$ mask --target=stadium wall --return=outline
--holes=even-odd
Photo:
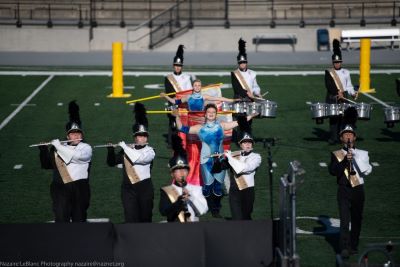
[[[129,28],[103,27],[93,28],[92,39],[89,28],[78,29],[69,27],[67,28],[58,27],[49,29],[41,27],[25,26],[21,28],[17,28],[13,26],[0,26],[0,52],[13,52],[17,51],[30,52],[84,52],[111,51],[111,43],[117,41],[123,42],[125,51],[149,52],[149,28],[145,27],[135,31]],[[196,27],[181,35],[169,40],[159,47],[154,49],[154,51],[165,52],[175,52],[178,45],[183,43],[190,51],[205,52],[237,52],[237,40],[242,36],[247,42],[248,51],[255,52],[255,45],[251,43],[253,38],[258,35],[277,35],[292,34],[296,36],[297,40],[295,47],[295,51],[317,51],[317,39],[316,32],[320,27],[308,27],[304,28],[294,27],[279,27],[272,29],[268,27],[237,27],[226,29],[219,27]],[[287,44],[282,45],[259,45],[258,51],[292,51],[292,47]],[[334,37],[340,37],[340,33],[342,29],[351,29],[355,27],[327,28],[329,30],[331,39]]]

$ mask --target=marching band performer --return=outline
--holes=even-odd
[[[205,214],[208,209],[207,202],[203,195],[201,186],[189,184],[185,180],[189,172],[190,167],[186,157],[186,152],[183,148],[181,138],[177,135],[173,135],[172,140],[172,144],[174,151],[174,156],[170,159],[169,164],[170,172],[174,182],[170,185],[161,188],[160,193],[160,200],[159,209],[161,214],[167,217],[167,222],[173,222],[178,221],[183,223],[186,222],[194,222],[199,221],[199,216]]]
[[[50,151],[47,145],[39,145],[41,166],[44,169],[53,169],[53,180],[50,186],[50,191],[55,219],[55,222],[85,222],[87,218],[87,211],[90,201],[90,195],[89,176],[92,153],[92,147],[82,141],[84,133],[82,129],[78,106],[74,100],[69,103],[69,113],[70,119],[66,126],[66,132],[69,143],[62,144],[58,138],[52,141]]]
[[[223,150],[224,130],[229,130],[238,126],[237,121],[225,122],[219,122],[217,119],[217,108],[215,104],[207,104],[204,109],[205,113],[205,123],[192,126],[183,125],[179,117],[179,113],[175,113],[176,117],[176,122],[178,130],[188,134],[197,134],[201,140],[202,144],[200,155],[200,166],[203,182],[203,195],[206,197],[208,205],[213,217],[220,218],[222,217],[219,213],[221,206],[221,201],[223,194],[222,186],[224,182],[225,175],[225,171],[218,167],[219,159],[212,156],[215,154],[222,154]],[[254,116],[259,115],[257,114],[247,116],[247,120],[249,120]]]
[[[261,90],[257,82],[256,77],[256,72],[248,68],[248,63],[246,49],[246,42],[241,37],[238,42],[238,46],[239,52],[237,56],[237,61],[238,67],[235,71],[231,72],[231,82],[234,92],[234,98],[240,98],[246,101],[253,101],[255,97],[260,97]],[[232,140],[236,142],[238,141],[238,136],[243,135],[234,128],[232,135]],[[251,134],[251,121],[249,122],[250,128],[248,133]],[[236,116],[233,117],[236,118]]]
[[[123,164],[123,177],[121,187],[121,197],[124,210],[125,222],[129,223],[138,222],[152,222],[152,215],[154,196],[154,189],[151,177],[151,169],[153,161],[155,157],[155,152],[153,148],[147,144],[149,135],[148,130],[148,122],[146,116],[146,111],[144,105],[140,103],[136,103],[134,109],[136,123],[132,126],[134,140],[134,144],[130,145],[122,141],[117,144],[122,148],[116,155],[113,145],[108,147],[107,165],[114,166],[118,164]]]
[[[248,63],[247,59],[246,46],[245,48],[246,43],[241,37],[238,42],[239,50],[237,57],[238,69],[232,72],[231,73],[231,81],[234,92],[234,98],[240,98],[250,100],[256,97],[260,97],[260,88],[257,82],[256,77],[256,72],[252,70],[248,69]]]
[[[325,86],[327,90],[326,103],[333,104],[344,103],[347,95],[351,95],[355,99],[357,98],[358,92],[354,90],[351,80],[349,70],[342,68],[342,57],[339,40],[335,39],[333,41],[333,49],[332,62],[333,68],[325,70]],[[331,116],[329,119],[330,129],[330,133],[329,144],[334,144],[339,142],[339,132],[342,127],[342,118],[339,114],[339,116]]]
[[[192,85],[190,75],[183,73],[184,55],[184,45],[179,45],[175,56],[173,59],[173,69],[174,69],[173,73],[166,76],[164,82],[165,89],[165,93],[169,93],[185,91],[191,89]],[[168,144],[171,145],[171,136],[174,131],[176,131],[175,118],[168,113],[169,122],[168,137]],[[184,146],[186,145],[183,134],[181,137],[184,142]]]
[[[340,234],[339,245],[342,256],[347,257],[351,254],[356,254],[358,246],[361,229],[365,195],[364,192],[364,177],[372,172],[372,167],[369,162],[368,152],[355,147],[356,135],[353,125],[346,124],[340,133],[340,139],[343,145],[342,149],[335,151],[331,153],[331,159],[329,167],[329,171],[331,175],[336,176],[338,185],[337,198],[339,208],[340,222]],[[351,221],[351,231],[349,231],[349,225]]]
[[[228,162],[231,172],[229,194],[229,201],[232,218],[232,220],[251,220],[251,215],[253,208],[255,197],[254,184],[255,186],[255,174],[257,169],[261,164],[261,158],[260,154],[253,152],[253,147],[254,141],[251,135],[247,132],[246,127],[248,130],[248,123],[245,119],[243,122],[239,121],[239,126],[243,135],[240,137],[239,143],[241,150],[239,155],[233,155],[231,151],[225,151],[224,154]]]

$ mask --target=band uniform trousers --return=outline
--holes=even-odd
[[[232,218],[232,220],[252,220],[251,215],[253,211],[253,207],[255,198],[255,192],[254,187],[250,187],[242,190],[239,190],[236,183],[232,177],[231,179],[231,186],[229,192],[229,200]]]
[[[134,184],[122,183],[121,188],[121,197],[123,205],[125,218],[125,223],[142,222],[152,222],[152,215],[154,196],[154,189],[153,184],[151,179],[149,178]]]
[[[71,219],[73,223],[74,222],[85,222],[87,218],[87,210],[89,206],[90,200],[90,190],[89,183],[88,179],[81,179],[76,181],[65,184],[57,181],[53,181],[50,186],[50,191],[52,200],[53,210],[55,217],[55,222],[70,222]]]
[[[362,217],[365,197],[363,184],[352,188],[349,184],[347,185],[339,185],[338,188],[337,197],[339,209],[340,219],[340,248],[341,250],[350,248],[356,250],[358,246],[360,233],[361,231]],[[349,231],[349,225],[351,221],[351,231]]]

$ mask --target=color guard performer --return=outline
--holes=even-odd
[[[349,70],[342,68],[342,57],[339,40],[334,39],[333,44],[333,51],[332,60],[333,68],[325,70],[325,86],[327,90],[326,103],[330,104],[334,104],[345,103],[345,98],[349,95],[356,99],[358,94],[358,92],[354,90],[351,80]],[[339,142],[339,132],[342,127],[342,119],[341,115],[337,116],[332,116],[329,118],[330,130],[330,137],[328,141],[331,145]]]
[[[238,121],[222,122],[217,121],[217,108],[215,104],[207,104],[204,109],[205,113],[205,123],[192,126],[183,125],[180,119],[179,113],[175,113],[176,117],[176,122],[178,130],[187,134],[197,134],[201,140],[202,144],[200,155],[200,166],[203,182],[203,195],[206,197],[208,205],[213,217],[221,218],[220,211],[221,205],[221,201],[223,194],[223,186],[225,175],[225,170],[222,170],[219,162],[219,158],[213,155],[223,154],[223,149],[224,131],[232,129],[238,126]],[[248,115],[246,119],[249,120],[258,114]]]
[[[154,149],[148,145],[148,122],[146,116],[146,111],[144,105],[140,103],[136,103],[134,109],[136,121],[132,128],[134,140],[134,144],[127,144],[123,141],[119,142],[121,149],[116,155],[113,146],[108,147],[107,165],[114,166],[118,164],[123,164],[123,176],[121,188],[121,197],[124,210],[125,222],[129,223],[140,222],[152,222],[152,215],[154,196],[154,190],[151,178],[151,170],[155,154]]]
[[[70,120],[66,125],[66,129],[67,139],[71,142],[65,143],[61,143],[59,139],[52,140],[50,151],[47,145],[39,145],[41,166],[44,169],[53,169],[53,180],[50,186],[50,192],[52,200],[53,211],[55,216],[55,222],[85,222],[87,218],[87,211],[90,201],[90,195],[89,176],[92,153],[92,147],[82,141],[84,133],[82,129],[78,106],[74,100],[69,103],[69,114]]]
[[[205,214],[208,209],[207,202],[203,195],[201,186],[189,184],[186,182],[186,178],[189,172],[190,167],[186,157],[186,152],[183,148],[181,138],[177,135],[172,135],[172,144],[174,151],[174,156],[170,159],[169,164],[170,172],[174,182],[170,185],[161,188],[160,193],[160,200],[159,209],[161,214],[167,217],[167,222],[173,222],[178,221],[183,223],[186,222],[194,222],[199,221],[199,216]]]
[[[364,177],[372,172],[372,167],[369,162],[368,152],[355,147],[356,135],[353,125],[346,124],[340,133],[340,139],[343,145],[342,149],[335,151],[331,153],[331,159],[329,167],[329,171],[331,175],[336,176],[338,185],[337,198],[339,208],[340,222],[340,241],[339,245],[342,256],[347,257],[351,254],[356,254],[358,251],[358,245],[361,228],[365,196],[364,193]],[[348,230],[351,222],[351,231]]]
[[[239,122],[239,126],[243,135],[240,138],[239,143],[241,150],[239,154],[234,154],[230,151],[225,151],[224,154],[228,162],[231,172],[230,180],[229,199],[232,220],[252,220],[251,215],[253,208],[255,197],[254,184],[255,186],[255,176],[257,168],[261,165],[261,158],[260,154],[253,152],[253,147],[254,141],[251,135],[240,125],[248,125],[247,121]]]
[[[202,93],[202,85],[201,80],[196,79],[193,83],[193,91],[191,95],[186,95],[179,99],[169,97],[169,96],[164,93],[160,93],[160,97],[163,97],[172,104],[179,105],[183,103],[187,103],[188,110],[193,113],[188,114],[188,125],[204,123],[204,115],[198,111],[203,111],[205,105],[207,101],[219,101],[232,102],[235,100],[222,97],[210,96]],[[187,178],[187,183],[197,185],[202,185],[199,168],[200,164],[200,157],[201,143],[197,136],[183,134],[180,138],[186,137],[185,147],[188,153],[188,158],[190,166],[191,166],[189,174]]]

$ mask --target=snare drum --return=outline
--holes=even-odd
[[[232,106],[231,103],[226,102],[222,102],[221,106],[221,110],[224,111],[230,111],[232,110]]]
[[[257,114],[261,113],[260,108],[260,104],[255,102],[249,102],[251,103],[247,103],[247,109],[246,111],[247,115],[251,115],[255,114],[259,113]]]
[[[233,107],[233,111],[236,113],[246,113],[246,111],[247,107],[246,102],[236,102],[231,106]]]
[[[272,101],[267,100],[260,102],[260,112],[259,112],[261,117],[274,118],[276,117],[277,103]]]
[[[319,103],[315,103],[311,104],[311,115],[313,119],[319,118],[323,118],[327,116],[327,104],[317,102]]]
[[[369,120],[371,115],[372,106],[369,104],[361,102],[356,105],[356,107],[358,115],[358,119],[360,119]]]
[[[342,108],[340,104],[327,104],[327,116],[337,116],[341,114],[341,110]]]
[[[393,107],[392,106],[384,108],[385,118],[385,123],[390,122],[396,122],[400,121],[400,108],[398,107]]]

